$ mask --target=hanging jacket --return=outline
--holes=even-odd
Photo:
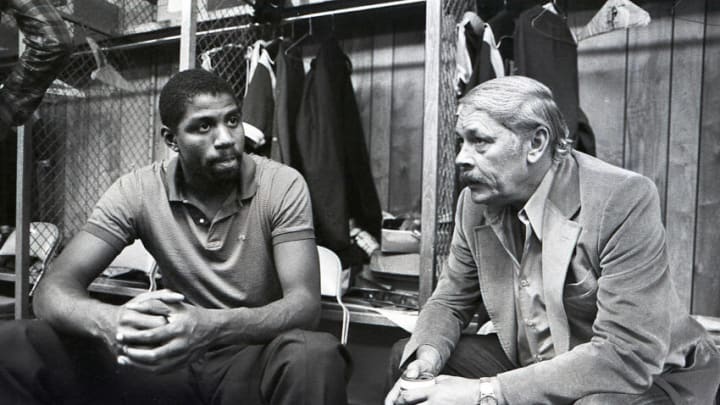
[[[270,154],[272,159],[288,165],[293,166],[293,156],[297,154],[293,147],[296,134],[296,123],[302,95],[305,75],[301,54],[297,48],[292,49],[287,53],[288,42],[284,41],[279,44],[277,55],[275,59],[276,63],[275,69],[276,77],[274,121]]]
[[[515,23],[514,46],[514,59],[517,69],[517,74],[533,78],[548,86],[552,92],[555,100],[567,123],[571,138],[576,141],[576,149],[594,155],[595,149],[594,135],[585,115],[580,111],[579,104],[577,54],[577,46],[565,20],[560,16],[539,5],[522,12]]]
[[[318,244],[325,246],[336,252],[342,259],[346,259],[351,245],[349,234],[349,219],[353,217],[356,225],[368,232],[379,240],[381,223],[381,210],[370,167],[369,158],[350,76],[351,64],[335,39],[328,39],[323,42],[306,78],[297,124],[297,140],[298,160],[294,166],[305,176],[311,195],[316,234]]]

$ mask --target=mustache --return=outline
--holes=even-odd
[[[227,153],[223,153],[210,159],[208,159],[210,163],[215,163],[228,161],[233,159],[237,159],[238,161],[241,157],[241,154],[234,152],[229,152]]]
[[[480,174],[470,171],[466,171],[459,174],[459,180],[462,184],[467,185],[477,183],[488,183],[488,179],[484,176]]]

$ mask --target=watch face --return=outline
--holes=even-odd
[[[480,396],[478,404],[481,405],[497,405],[497,401],[495,395],[493,385],[489,382],[480,382]]]

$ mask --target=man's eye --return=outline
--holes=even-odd
[[[235,126],[239,125],[240,121],[239,117],[235,116],[228,117],[227,124],[232,127],[237,127]]]

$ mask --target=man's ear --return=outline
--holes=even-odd
[[[535,163],[539,161],[545,154],[549,147],[550,141],[550,137],[548,129],[544,126],[540,126],[534,130],[529,140],[530,144],[527,157],[529,163]]]
[[[178,151],[178,146],[176,140],[176,136],[174,132],[167,126],[163,125],[161,128],[161,135],[164,140],[166,145],[172,150],[176,152]]]

